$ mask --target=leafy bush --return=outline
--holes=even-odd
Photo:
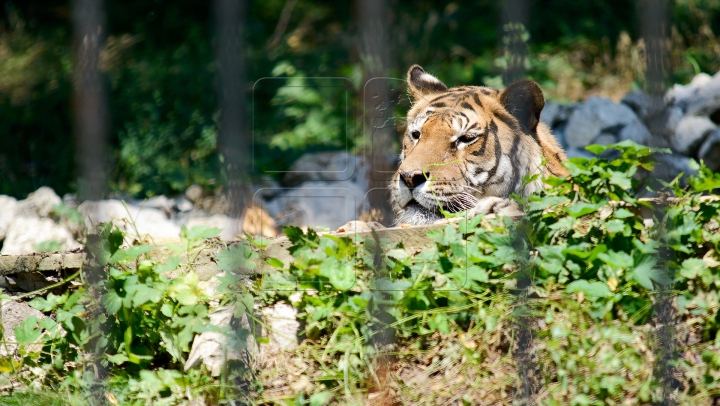
[[[540,383],[548,392],[542,404],[606,404],[630,398],[656,403],[662,396],[659,378],[652,375],[660,350],[653,338],[653,321],[659,286],[670,286],[677,295],[677,310],[683,321],[679,328],[692,337],[693,347],[681,347],[681,400],[712,398],[719,369],[713,361],[719,344],[717,303],[720,266],[719,201],[701,197],[702,193],[720,188],[720,177],[701,165],[689,188],[679,188],[677,180],[664,188],[678,199],[667,204],[638,199],[648,186],[633,177],[639,169],[652,170],[651,150],[628,141],[610,146],[592,146],[587,149],[606,158],[573,158],[565,164],[572,174],[572,182],[555,178],[547,179],[548,188],[527,199],[527,214],[521,222],[475,217],[430,233],[436,244],[413,256],[400,245],[372,238],[357,240],[287,228],[294,260],[290,266],[262,278],[263,298],[268,304],[283,300],[296,306],[308,341],[293,353],[299,362],[313,365],[315,381],[303,393],[332,396],[340,403],[360,400],[376,384],[382,358],[392,355],[402,371],[420,364],[440,374],[424,374],[423,386],[436,388],[429,394],[400,376],[387,383],[403,401],[437,403],[459,395],[457,391],[447,391],[445,378],[451,372],[467,379],[460,393],[468,405],[518,396],[518,366],[497,361],[518,344],[505,334],[528,313],[537,332],[535,347],[541,372]],[[521,264],[529,267],[533,277],[529,290],[533,297],[522,311],[513,292],[519,282]],[[428,365],[421,360],[427,351],[435,355]],[[500,378],[509,368],[514,376],[509,382]],[[643,220],[643,210],[651,211],[652,224]],[[379,339],[382,334],[395,339]]]
[[[362,403],[370,391],[404,403],[438,403],[460,398],[466,404],[517,401],[527,369],[534,370],[542,404],[616,404],[630,398],[640,403],[659,402],[665,397],[659,365],[663,352],[658,320],[662,292],[671,291],[678,321],[674,338],[679,358],[671,364],[678,370],[679,392],[674,395],[680,403],[708,401],[716,397],[720,377],[718,303],[720,280],[720,200],[702,194],[720,189],[720,177],[701,164],[684,189],[677,180],[662,186],[659,201],[639,199],[649,185],[635,177],[639,170],[652,170],[652,153],[663,153],[627,141],[616,145],[587,147],[597,158],[572,158],[566,164],[572,179],[545,178],[548,187],[522,201],[528,212],[520,221],[490,216],[460,219],[428,233],[434,243],[418,252],[375,235],[349,238],[286,227],[293,261],[286,265],[262,252],[271,241],[248,236],[247,243],[224,248],[216,257],[218,270],[225,272],[219,297],[209,297],[201,287],[191,264],[200,251],[217,243],[218,229],[183,229],[181,244],[167,246],[174,255],[159,261],[151,246],[138,243],[120,249],[124,236],[109,224],[88,242],[106,276],[99,282],[83,272],[84,284],[73,291],[32,300],[32,306],[53,316],[40,320],[31,317],[14,330],[21,358],[2,357],[0,365],[3,375],[36,389],[49,386],[75,394],[92,389],[93,361],[108,368],[107,395],[124,404],[178,404],[200,396],[219,403],[243,391],[255,403]],[[207,315],[213,306],[233,305],[235,318],[253,317],[256,301],[269,306],[283,301],[296,307],[302,328],[300,345],[263,364],[242,383],[228,384],[227,377],[213,378],[203,369],[180,372],[194,337],[203,330],[227,333],[231,349],[245,349],[251,330],[209,327]],[[514,355],[523,351],[518,339],[522,326],[533,330],[530,365]],[[264,272],[251,282],[233,271],[257,269],[262,260]],[[289,374],[292,365],[302,369]]]

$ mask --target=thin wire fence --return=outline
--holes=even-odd
[[[251,173],[254,156],[251,111],[247,103],[250,78],[246,77],[246,61],[243,55],[246,2],[241,0],[215,0],[212,4],[216,29],[214,44],[217,65],[216,98],[220,113],[218,147],[231,205],[230,216],[236,220],[227,226],[239,229],[244,211],[252,201]],[[377,219],[391,225],[392,213],[388,204],[387,185],[395,169],[399,136],[394,133],[397,124],[393,109],[406,101],[398,97],[404,78],[386,78],[392,54],[390,32],[386,24],[387,2],[379,0],[359,1],[354,4],[359,32],[358,39],[365,83],[362,106],[364,127],[361,137],[368,137],[368,193],[364,207],[366,212],[378,211]],[[74,0],[72,4],[75,50],[75,123],[79,193],[82,200],[99,200],[108,189],[107,167],[108,119],[108,97],[99,63],[106,33],[103,2],[99,0]],[[528,296],[533,277],[534,268],[527,258],[530,247],[526,236],[519,231],[514,237],[517,263],[522,274],[516,293],[517,318],[514,327],[517,351],[513,352],[522,382],[520,397],[525,404],[533,404],[540,389],[540,378],[533,327],[530,314],[532,307]],[[642,0],[638,4],[642,11],[641,28],[647,51],[646,89],[654,98],[658,114],[662,105],[662,96],[668,85],[668,10],[665,1]],[[664,404],[673,404],[672,391],[677,388],[675,316],[672,304],[674,298],[672,283],[660,286],[655,305],[657,337],[655,349],[658,355],[656,369],[658,378],[666,387]],[[532,12],[528,0],[507,0],[502,7],[501,17],[502,36],[499,42],[508,62],[503,78],[506,85],[523,76],[528,51],[525,27]],[[673,281],[672,249],[660,249],[658,262],[666,265],[669,281]],[[373,345],[385,347],[395,342],[394,334],[378,334]],[[103,271],[100,267],[89,268],[91,283],[97,283],[102,279]],[[105,375],[100,362],[96,362],[95,381],[100,387]],[[288,19],[285,9],[277,30],[283,31]],[[376,268],[381,268],[383,252],[378,250]],[[104,317],[99,309],[92,316],[99,319]],[[291,0],[288,4],[290,11],[296,2]],[[97,352],[94,359],[101,360],[102,354]],[[277,34],[269,42],[278,42]],[[660,219],[663,213],[660,209],[656,215]]]

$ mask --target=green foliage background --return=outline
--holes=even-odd
[[[106,1],[108,43],[102,58],[107,77],[111,112],[110,150],[111,190],[141,197],[181,191],[194,182],[210,189],[220,184],[215,146],[217,106],[214,89],[213,30],[210,2],[185,0]],[[246,21],[247,95],[248,107],[254,98],[262,108],[254,109],[257,174],[286,167],[306,150],[356,148],[360,129],[362,69],[356,48],[357,32],[352,6],[316,1],[297,1],[287,27],[276,43],[269,44],[285,1],[249,2]],[[0,193],[21,197],[45,184],[62,193],[76,190],[72,118],[72,60],[70,2],[66,0],[6,1],[0,14]],[[528,75],[541,83],[548,98],[572,102],[594,92],[615,97],[643,83],[638,37],[638,7],[635,1],[531,1]],[[501,42],[500,3],[486,0],[472,3],[389,0],[391,75],[401,78],[409,65],[419,63],[449,84],[474,83],[498,83],[503,64]],[[714,33],[720,33],[720,0],[679,0],[674,2],[672,38],[673,82],[684,82],[700,71],[712,73],[720,70],[719,50]],[[299,79],[304,76],[349,78],[346,87],[332,90],[309,82],[302,95],[289,93],[280,86],[252,87],[256,80],[272,76]],[[348,95],[349,104],[339,102]]]

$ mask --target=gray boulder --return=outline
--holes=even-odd
[[[72,234],[68,229],[57,224],[52,219],[26,216],[18,216],[12,222],[7,232],[0,254],[7,255],[13,255],[28,254],[36,252],[39,244],[51,242],[52,241],[58,244],[58,250],[62,252],[73,249],[80,248],[80,244],[74,239]]]
[[[655,114],[663,108],[665,104],[662,97],[654,97],[641,90],[636,90],[627,94],[620,102],[631,108],[640,119],[645,120]]]
[[[720,171],[720,128],[709,136],[705,140],[698,151],[698,158],[704,161],[706,166],[716,172]]]
[[[570,116],[567,125],[565,132],[565,140],[569,148],[577,148],[587,146],[597,137],[603,132],[609,132],[616,133],[623,127],[639,119],[629,107],[623,104],[617,104],[606,98],[593,96],[576,108]]]
[[[618,136],[620,141],[630,140],[642,145],[650,145],[652,136],[650,132],[644,124],[639,120],[633,120],[619,131]]]
[[[555,126],[559,123],[568,120],[568,106],[564,105],[554,102],[547,102],[544,107],[541,113],[540,120],[551,128]]]
[[[265,204],[265,208],[278,224],[285,225],[337,228],[350,221],[356,219],[361,208],[365,197],[366,187],[358,183],[350,181],[338,182],[311,181],[304,183],[297,188],[291,189]]]
[[[295,186],[307,181],[346,181],[358,176],[364,176],[358,172],[359,166],[359,157],[344,151],[327,152],[309,153],[302,156],[294,163],[284,177],[284,183],[289,186]]]
[[[617,138],[614,134],[610,133],[603,132],[594,139],[591,143],[592,144],[603,145],[607,145],[616,143],[618,140]]]
[[[569,158],[592,158],[596,156],[592,153],[591,153],[583,148],[570,148],[566,150],[566,156]]]
[[[674,179],[678,174],[683,173],[683,179],[696,172],[690,166],[690,158],[677,154],[656,154],[653,158],[656,163],[651,175],[655,179],[662,180],[668,182]]]
[[[673,150],[684,155],[692,155],[699,147],[707,135],[714,131],[717,127],[711,120],[706,117],[690,116],[685,116],[680,121],[669,141]]]

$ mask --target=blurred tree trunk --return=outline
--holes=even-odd
[[[232,223],[238,233],[245,210],[252,202],[250,181],[251,163],[251,138],[246,111],[246,82],[244,33],[246,2],[242,0],[214,0],[214,10],[216,33],[217,86],[218,104],[220,111],[218,138],[218,151],[221,161],[221,169],[226,177],[226,189],[225,194],[230,204],[229,215],[239,221]]]
[[[526,39],[530,5],[528,0],[506,0],[502,2],[501,20],[501,48],[504,52],[507,64],[503,73],[503,81],[505,86],[523,77],[525,72],[524,67],[527,50],[527,46]]]
[[[107,187],[107,158],[106,144],[108,137],[108,109],[104,76],[100,69],[100,53],[105,44],[104,2],[100,0],[74,0],[72,4],[72,13],[75,53],[74,82],[74,112],[77,155],[79,196],[81,200],[97,200],[103,197]]]
[[[390,40],[388,31],[389,11],[387,0],[356,0],[354,13],[358,32],[357,37],[357,47],[363,70],[363,119],[366,150],[368,187],[368,202],[372,211],[371,219],[378,220],[387,225],[392,223],[394,218],[389,201],[388,185],[394,171],[397,152],[394,147],[394,127],[387,128],[383,125],[392,115],[390,88],[389,81],[384,79],[388,74],[390,66]]]
[[[73,86],[74,96],[74,123],[75,129],[78,172],[78,192],[80,200],[100,200],[107,190],[107,165],[108,159],[106,145],[108,139],[109,117],[105,79],[100,67],[101,51],[105,45],[106,26],[104,15],[104,0],[73,0],[72,5],[73,38],[75,50]],[[105,401],[102,381],[107,375],[107,367],[102,363],[104,347],[98,344],[98,338],[106,335],[104,308],[100,306],[89,306],[87,314],[88,328],[91,336],[98,334],[87,347],[96,349],[92,360],[94,368],[93,382],[89,387],[89,396],[97,405]],[[89,283],[86,287],[99,304],[101,295],[99,284],[104,277],[103,268],[90,263],[83,271],[86,279]],[[88,234],[86,248],[89,257],[99,255],[93,247],[99,247],[97,234],[92,234],[92,229]],[[92,222],[97,223],[97,213],[92,209],[88,214]]]

